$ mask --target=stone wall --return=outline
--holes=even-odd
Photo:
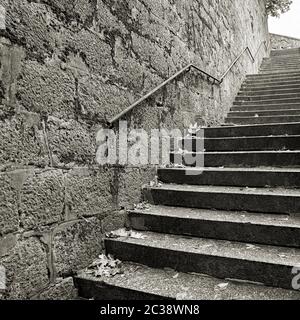
[[[270,34],[271,48],[272,50],[287,49],[296,48],[300,48],[300,39],[295,38],[291,37],[274,34]]]
[[[139,0],[0,0],[0,4],[6,9],[6,29],[1,31],[0,52],[0,247],[0,265],[6,266],[8,285],[4,298],[72,298],[76,294],[72,285],[72,275],[78,270],[85,267],[103,250],[102,239],[106,232],[124,225],[125,210],[141,200],[141,187],[155,177],[155,168],[150,166],[136,167],[98,167],[95,162],[97,131],[106,121],[190,62],[219,78],[238,54],[248,45],[256,55],[254,64],[246,53],[228,75],[220,87],[194,72],[184,74],[127,115],[129,127],[158,128],[184,128],[194,121],[196,114],[201,125],[216,125],[222,123],[246,73],[255,73],[267,51],[261,41],[268,41],[267,19],[263,0],[246,0],[241,7],[240,1],[160,0],[147,1]]]

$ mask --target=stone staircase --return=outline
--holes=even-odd
[[[292,289],[293,267],[300,266],[300,62],[300,49],[273,51],[270,58],[264,60],[259,75],[248,75],[226,120],[226,126],[205,129],[205,168],[202,174],[186,175],[186,168],[163,168],[158,170],[158,176],[163,185],[145,188],[145,195],[152,204],[149,208],[129,211],[128,226],[139,233],[139,237],[109,238],[105,240],[106,252],[123,261],[127,261],[124,265],[124,274],[98,279],[82,274],[75,279],[81,297],[99,299],[294,299],[300,299],[300,292]],[[204,151],[195,150],[192,143],[194,156]],[[202,168],[190,168],[197,173]]]

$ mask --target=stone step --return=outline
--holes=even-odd
[[[263,58],[263,62],[268,61],[285,61],[294,60],[298,60],[300,59],[300,55],[294,55],[294,54],[289,56],[289,55],[280,56],[276,55],[278,56],[271,56]]]
[[[262,105],[254,105],[256,104],[245,106],[233,106],[231,109],[232,112],[240,111],[244,112],[250,111],[248,112],[265,111],[280,111],[281,113],[282,114],[286,114],[286,112],[288,112],[292,110],[297,110],[296,114],[300,108],[300,104],[294,103],[290,103],[292,104],[282,104]],[[281,112],[282,109],[283,112]]]
[[[296,70],[300,68],[300,60],[298,59],[296,60],[282,61],[278,61],[266,62],[262,63],[260,68],[263,69],[275,69],[279,68],[280,69],[289,68],[293,68]]]
[[[287,214],[300,215],[300,190],[294,189],[264,188],[251,188],[235,187],[213,186],[201,186],[183,185],[163,184],[162,186],[156,187],[145,187],[144,192],[146,198],[152,205],[164,205],[169,206],[208,209],[235,211],[242,211]]]
[[[282,57],[280,56],[272,56],[263,58],[263,62],[265,62],[272,61],[270,62],[277,61],[289,61],[300,60],[300,55],[289,55],[291,56],[286,55]]]
[[[300,80],[299,83],[286,85],[274,85],[270,84],[252,85],[242,85],[240,89],[240,92],[244,92],[253,93],[251,92],[263,93],[266,91],[273,91],[278,90],[278,92],[283,92],[286,90],[300,90]]]
[[[244,88],[243,88],[239,91],[238,96],[260,96],[284,94],[300,94],[300,86],[299,86],[295,88],[291,87],[283,88],[276,88],[278,89],[272,88],[266,88],[259,90],[247,90]]]
[[[271,57],[278,56],[290,56],[299,55],[300,53],[300,48],[294,48],[292,49],[285,49],[275,50],[271,50],[270,55]]]
[[[273,66],[271,67],[261,67],[258,74],[274,74],[285,73],[290,72],[288,73],[294,72],[299,69],[299,65],[298,68],[292,67],[287,67],[289,66],[283,67],[277,67]]]
[[[274,100],[278,100],[282,101],[285,99],[299,99],[299,104],[300,102],[300,92],[295,92],[297,93],[276,93],[264,95],[263,94],[257,95],[252,95],[248,96],[238,95],[235,100],[236,101],[241,101],[245,102],[250,101],[257,101]]]
[[[266,124],[268,123],[273,124],[277,123],[300,122],[300,116],[298,115],[291,115],[287,116],[283,115],[279,116],[270,116],[250,117],[231,117],[226,119],[226,123],[231,124],[245,125],[254,124]]]
[[[170,153],[170,162],[180,165],[182,164],[188,167],[202,166],[209,167],[258,167],[281,167],[300,168],[300,151],[241,151],[239,152],[209,152],[201,153],[201,152],[183,155],[174,153]]]
[[[265,63],[261,65],[260,70],[269,70],[271,71],[279,69],[283,71],[288,69],[288,71],[297,70],[300,68],[300,62],[291,62],[287,63],[287,62],[285,63]]]
[[[211,151],[242,151],[279,150],[300,150],[300,135],[298,136],[266,136],[250,137],[212,138],[208,139],[194,138],[186,138],[180,141],[181,149],[186,150],[190,152]]]
[[[289,60],[265,61],[261,64],[261,68],[273,68],[280,67],[278,68],[290,67],[294,67],[295,69],[299,69],[300,63],[300,59],[289,59]]]
[[[237,126],[213,127],[204,129],[204,134],[205,138],[233,137],[252,136],[258,136],[281,135],[300,135],[300,122],[298,123],[291,123],[271,124],[259,125]]]
[[[160,168],[158,171],[158,177],[159,181],[168,184],[198,185],[225,186],[257,187],[275,187],[296,188],[300,188],[300,169],[295,168],[291,169],[286,168],[282,169],[276,168]]]
[[[291,61],[279,61],[269,62],[265,62],[261,64],[260,69],[283,69],[285,68],[294,69],[296,70],[300,68],[300,61],[298,58],[297,60]]]
[[[260,68],[271,68],[269,69],[276,68],[282,68],[286,67],[290,68],[299,69],[300,67],[300,59],[294,59],[292,60],[284,60],[270,61],[266,61],[262,63]]]
[[[189,272],[205,274],[223,279],[237,279],[261,283],[269,286],[285,288],[291,291],[292,287],[292,281],[295,276],[292,271],[294,267],[299,265],[300,257],[300,249],[295,249],[262,245],[257,245],[253,248],[246,244],[238,242],[197,238],[189,238],[181,236],[169,235],[147,232],[141,232],[142,239],[129,238],[107,239],[105,241],[106,252],[123,261],[129,261],[146,265],[155,268],[171,268],[180,272]]]
[[[261,116],[268,116],[287,115],[300,115],[300,108],[298,109],[281,109],[273,110],[273,108],[271,108],[267,110],[260,110],[257,108],[259,110],[250,111],[232,111],[228,113],[228,117],[244,117]]]
[[[145,266],[132,263],[123,263],[122,270],[122,274],[118,274],[113,277],[107,277],[95,278],[83,272],[78,276],[74,278],[74,282],[78,290],[80,296],[86,299],[101,300],[158,300],[205,300],[279,300],[300,300],[300,293],[296,291],[269,287],[235,281],[223,281],[217,278],[209,277],[204,275],[179,272],[171,269],[156,269]]]
[[[286,78],[271,78],[251,79],[245,79],[241,87],[242,88],[246,87],[251,88],[255,88],[257,87],[262,88],[266,88],[280,86],[286,86],[299,85],[300,79],[300,77],[292,77],[294,78],[288,77],[284,77]]]
[[[294,73],[290,73],[292,72],[288,73],[279,73],[275,74],[271,73],[263,73],[251,75],[247,75],[246,77],[246,81],[248,82],[252,81],[284,81],[291,80],[289,81],[299,80],[300,76],[300,72]]]
[[[214,239],[271,245],[300,248],[300,218],[291,217],[287,215],[280,215],[256,213],[225,211],[216,211],[201,209],[195,209],[174,207],[158,206],[153,206],[146,210],[139,210],[129,211],[128,216],[128,227],[140,231],[148,231],[169,234],[190,236],[203,238]]]
[[[270,97],[269,99],[261,100],[244,101],[240,100],[235,100],[233,104],[234,105],[254,105],[252,104],[259,105],[266,105],[279,104],[298,103],[299,105],[300,101],[300,97],[292,98],[279,98],[273,97],[275,98]]]
[[[270,77],[271,78],[291,77],[298,77],[300,73],[300,69],[295,69],[297,70],[291,70],[281,71],[274,74],[273,72],[268,73],[264,73],[248,74],[246,76],[247,79],[253,79],[251,78],[257,79]]]
[[[271,63],[278,63],[278,62],[282,63],[299,62],[300,62],[300,55],[293,56],[287,57],[273,57],[263,58],[262,63],[262,64]]]
[[[286,86],[299,85],[300,81],[300,77],[298,78],[293,78],[295,79],[288,78],[279,80],[275,78],[276,79],[267,79],[257,80],[253,79],[245,80],[245,81],[242,86],[242,88],[250,88],[248,89],[257,88],[265,88],[281,86]]]
[[[272,71],[276,69],[280,69],[283,70],[285,69],[289,71],[298,70],[300,69],[300,64],[298,61],[290,62],[292,61],[287,61],[285,62],[278,62],[266,63],[262,63],[259,70],[264,69],[268,69]]]
[[[299,82],[300,75],[294,75],[292,76],[288,75],[284,75],[275,77],[271,75],[270,77],[262,75],[263,74],[255,74],[257,75],[246,76],[244,83],[245,84],[251,84],[268,82],[272,83],[281,82],[295,82],[295,81]]]

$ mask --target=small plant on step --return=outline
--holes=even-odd
[[[199,131],[201,130],[201,127],[197,125],[199,124],[195,123],[194,125],[192,124],[189,126],[188,131],[188,136],[196,136]]]

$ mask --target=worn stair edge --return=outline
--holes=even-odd
[[[279,287],[292,290],[293,268],[299,266],[300,260],[300,249],[278,247],[261,245],[257,245],[249,249],[249,245],[238,242],[198,238],[170,235],[148,232],[140,232],[141,239],[131,238],[105,239],[105,244],[106,252],[123,261],[129,261],[146,265],[150,267],[159,268],[172,268],[180,272],[194,272],[204,274],[223,279],[237,279],[258,282],[268,286]]]
[[[300,169],[283,169],[281,170],[277,168],[265,169],[261,169],[253,168],[249,169],[241,168],[183,168],[174,168],[170,169],[162,168],[158,170],[158,178],[161,182],[169,184],[205,185],[231,186],[252,187],[278,187],[295,188],[300,187]]]
[[[291,217],[287,215],[277,215],[261,213],[237,212],[232,212],[219,210],[217,211],[210,210],[159,206],[152,206],[144,210],[130,210],[128,214],[128,226],[134,230],[155,232],[168,234],[183,235],[205,238],[260,244],[288,247],[300,247],[300,218]]]
[[[236,281],[228,281],[198,274],[191,274],[179,272],[172,270],[155,269],[142,265],[123,263],[123,274],[110,278],[104,278],[100,279],[92,277],[82,273],[73,279],[82,297],[89,299],[102,300],[195,300],[274,300],[300,300],[300,293],[296,291],[268,287],[247,283],[240,283]]]

